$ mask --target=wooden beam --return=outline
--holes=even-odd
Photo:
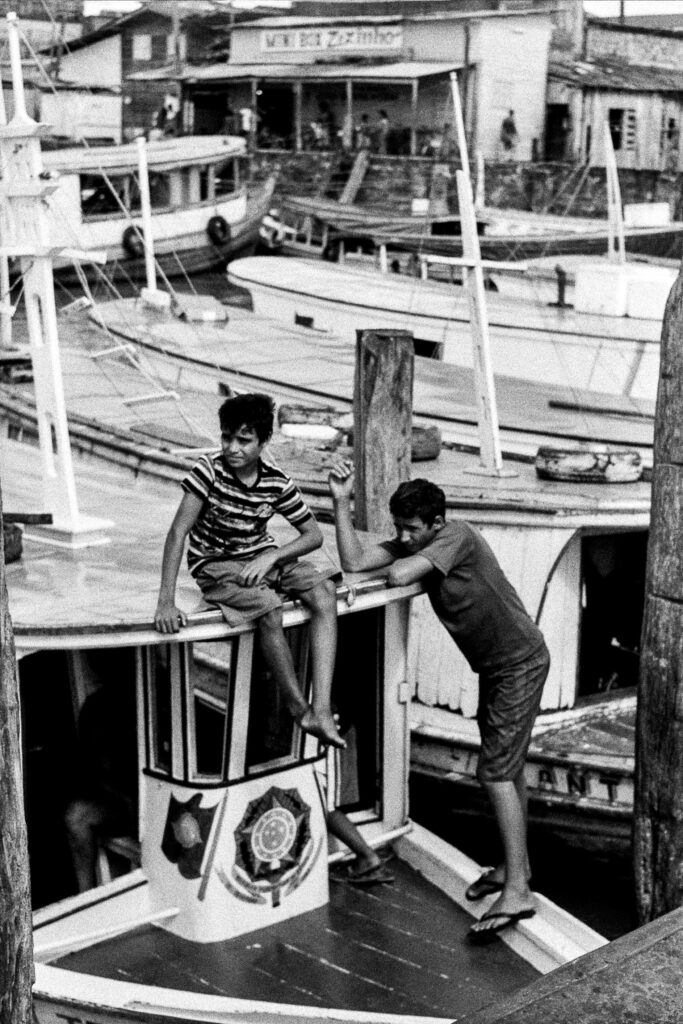
[[[302,148],[302,82],[298,81],[293,84],[294,112],[294,147],[296,152],[301,152]]]
[[[414,358],[413,336],[410,332],[398,330],[359,330],[357,334],[354,403],[355,521],[357,528],[384,533],[394,532],[388,506],[389,498],[399,484],[410,478]]]
[[[417,124],[418,102],[418,96],[419,84],[418,79],[413,79],[411,86],[411,114],[410,137],[410,155],[413,156],[417,155]]]
[[[655,423],[652,511],[646,577],[645,610],[642,633],[636,738],[636,759],[634,817],[634,860],[637,908],[640,922],[649,921],[683,904],[683,787],[680,780],[683,776],[683,437],[679,428],[683,415],[683,351],[679,342],[683,328],[683,276],[679,274],[668,301],[662,326],[660,374]]]
[[[28,851],[23,801],[21,768],[19,695],[12,621],[10,617],[6,584],[2,522],[2,499],[0,493],[0,766],[0,834],[2,838],[0,845],[0,1018],[4,1024],[25,1024],[32,1019],[32,1002],[31,995],[33,974],[31,904]]]

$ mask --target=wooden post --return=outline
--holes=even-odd
[[[642,636],[636,731],[636,759],[634,825],[634,860],[637,906],[641,923],[683,905],[683,697],[683,433],[683,352],[679,343],[683,326],[683,274],[679,274],[670,294],[664,316],[661,341],[661,361],[655,423],[652,511],[647,565],[645,609]]]
[[[413,336],[410,332],[398,330],[358,330],[357,335],[354,398],[355,525],[360,529],[389,534],[394,530],[387,502],[399,483],[410,478],[414,360]]]
[[[13,631],[8,605],[4,559],[4,544],[2,536],[2,501],[0,493],[0,766],[0,873],[0,1020],[5,1024],[29,1024],[32,1018],[32,930],[28,852],[22,790],[19,718],[19,700]]]
[[[293,86],[294,116],[294,148],[296,152],[301,152],[303,147],[302,138],[302,81],[296,81]]]
[[[418,116],[418,94],[419,86],[418,79],[413,79],[411,85],[411,113],[410,136],[410,155],[413,156],[417,155],[417,138]]]

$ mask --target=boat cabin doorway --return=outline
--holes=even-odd
[[[642,531],[588,535],[582,538],[581,555],[582,579],[581,595],[579,671],[577,697],[581,697],[636,687],[638,679],[640,644],[644,605],[646,564],[648,532]]]

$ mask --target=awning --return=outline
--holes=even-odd
[[[289,63],[237,64],[225,63],[203,66],[187,66],[179,77],[170,67],[129,75],[130,80],[155,80],[178,79],[188,84],[202,83],[240,82],[257,80],[291,82],[360,81],[374,83],[393,83],[406,84],[429,77],[446,75],[453,71],[461,70],[464,65],[459,63],[403,61],[370,65],[345,64],[297,64]]]

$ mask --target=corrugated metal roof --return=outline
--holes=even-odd
[[[283,29],[309,26],[334,24],[339,26],[352,23],[381,23],[386,24],[402,22],[446,21],[450,20],[465,21],[501,18],[518,18],[536,15],[547,15],[555,10],[554,4],[547,7],[531,8],[472,9],[459,11],[452,10],[420,13],[409,13],[393,15],[339,15],[307,16],[297,15],[265,17],[244,22],[235,27],[240,29],[253,28],[276,28]]]
[[[640,65],[618,60],[592,59],[565,61],[551,61],[549,65],[549,78],[583,89],[589,88],[616,91],[670,93],[683,92],[683,71],[649,65]]]
[[[343,64],[302,64],[286,63],[238,64],[226,63],[203,66],[187,66],[180,78],[186,82],[208,82],[249,80],[316,81],[344,80],[386,82],[407,82],[435,75],[444,75],[463,67],[462,63],[402,61],[398,62],[369,65]],[[171,67],[136,73],[127,77],[133,80],[155,80],[170,79],[178,77]]]

